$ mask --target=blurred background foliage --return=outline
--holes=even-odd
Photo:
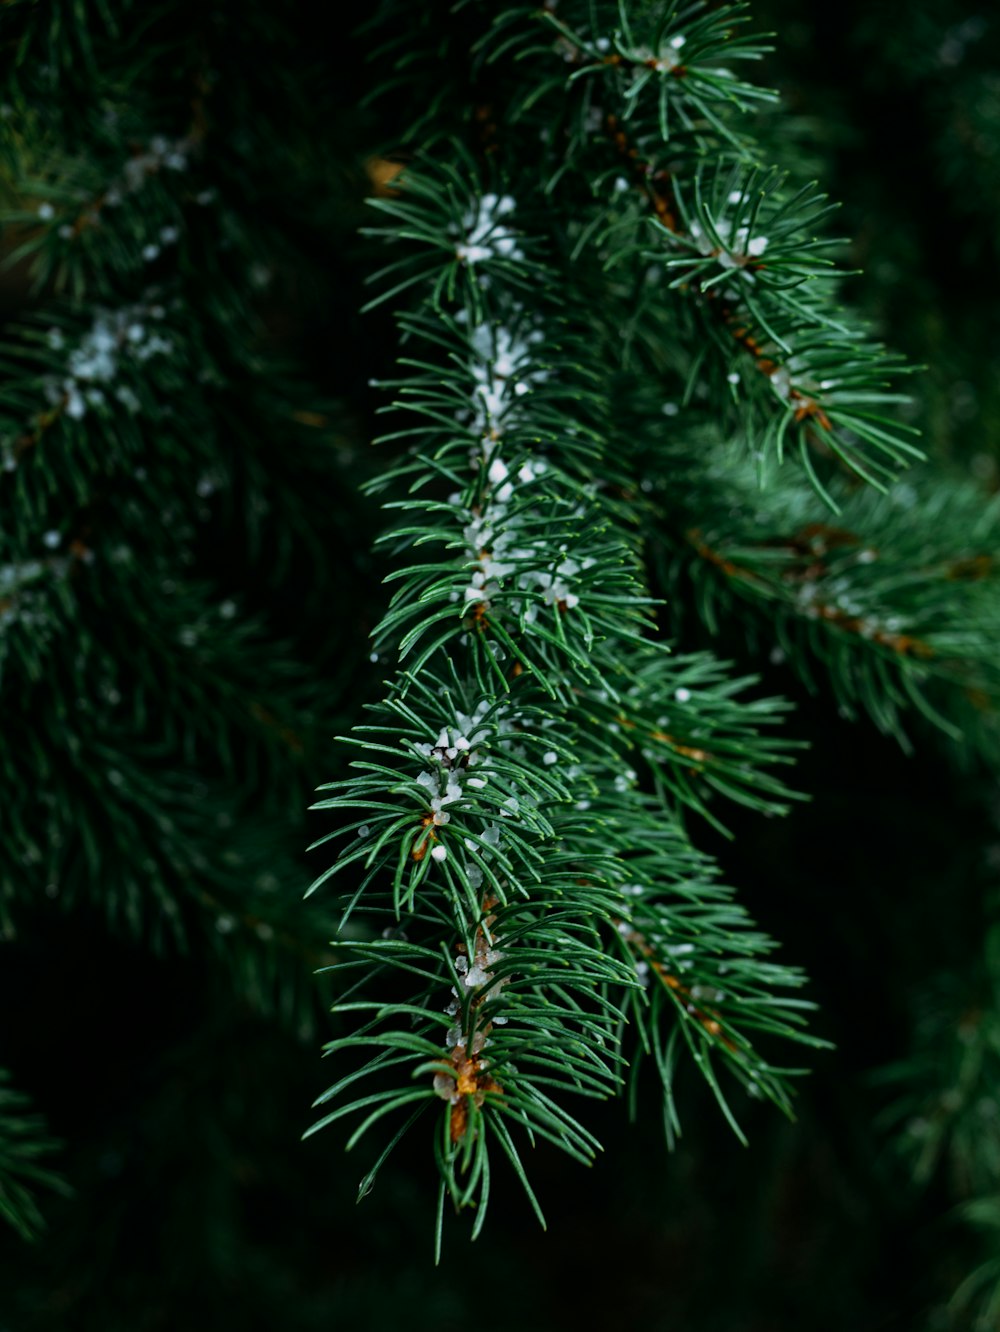
[[[995,911],[1000,858],[1000,789],[979,761],[918,730],[915,755],[807,693],[780,662],[761,661],[734,619],[720,649],[796,701],[795,733],[810,737],[797,782],[815,798],[783,820],[732,814],[733,841],[701,834],[757,919],[811,975],[818,1033],[836,1043],[800,1085],[796,1123],[751,1104],[742,1149],[692,1074],[678,1086],[685,1135],[672,1155],[663,1145],[655,1087],[637,1126],[618,1104],[601,1108],[593,1126],[609,1150],[589,1173],[538,1147],[534,1181],[550,1220],[544,1237],[514,1186],[496,1192],[490,1233],[473,1248],[455,1225],[441,1269],[431,1267],[431,1165],[400,1155],[359,1209],[353,1195],[368,1162],[341,1155],[331,1135],[298,1143],[327,1077],[317,1050],[335,1029],[316,978],[332,929],[320,903],[306,903],[309,792],[344,764],[329,737],[346,728],[375,684],[365,636],[384,599],[370,544],[382,520],[357,488],[375,470],[372,378],[390,372],[395,341],[387,315],[360,316],[364,278],[380,260],[356,234],[380,169],[371,162],[403,137],[390,100],[361,104],[377,73],[364,32],[319,36],[306,5],[159,4],[119,10],[121,63],[98,80],[136,119],[136,133],[188,134],[193,100],[204,94],[204,135],[190,192],[217,191],[178,268],[179,296],[201,319],[204,359],[173,387],[172,467],[148,483],[127,440],[109,441],[106,496],[93,495],[60,531],[60,553],[141,541],[158,579],[180,584],[183,604],[148,605],[149,635],[135,633],[151,584],[122,565],[75,592],[66,680],[31,672],[29,649],[7,668],[2,691],[6,846],[16,820],[37,820],[39,854],[0,867],[0,1062],[61,1144],[43,1159],[73,1190],[37,1189],[45,1229],[34,1244],[0,1231],[0,1332],[157,1332],[161,1329],[467,1328],[473,1320],[509,1315],[527,1332],[606,1322],[682,1332],[997,1328],[1000,1312],[990,1307],[1000,1232],[1000,1031]],[[763,76],[784,94],[770,147],[798,174],[815,175],[837,200],[848,265],[866,270],[847,290],[887,342],[920,364],[913,414],[931,452],[995,491],[1000,461],[1000,20],[981,5],[934,0],[821,7],[761,0],[753,21],[779,35]],[[48,122],[32,143],[66,159],[63,200],[80,197],[75,136],[92,136],[107,107],[91,102],[84,31],[103,32],[103,6],[8,4],[0,35],[10,88],[0,135],[29,101]],[[50,197],[25,198],[12,143],[0,195],[9,216],[0,303],[11,328],[38,313],[46,330],[66,276],[55,264],[32,282],[27,221]],[[170,693],[153,646],[170,622],[188,627],[235,600],[245,632],[181,665]],[[96,852],[72,835],[101,809],[111,771],[134,796],[125,827],[109,819]],[[175,710],[146,716],[141,698],[147,675]],[[49,814],[39,813],[37,751],[47,755]],[[5,380],[28,374],[0,332]],[[66,65],[45,104],[46,61]],[[34,25],[34,44],[15,66],[22,34]],[[688,648],[705,634],[691,618]]]

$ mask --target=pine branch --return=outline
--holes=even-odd
[[[417,421],[391,437],[414,441],[401,462],[377,481],[380,492],[407,482],[410,498],[388,502],[402,517],[384,538],[400,566],[389,578],[398,585],[375,638],[380,661],[397,655],[401,666],[373,725],[355,732],[356,774],[316,807],[343,811],[353,820],[323,839],[341,841],[339,856],[313,887],[347,873],[340,949],[355,956],[336,970],[360,973],[363,993],[386,968],[383,997],[342,1002],[336,1011],[372,1014],[371,1020],[327,1049],[375,1053],[321,1098],[336,1104],[314,1127],[362,1114],[349,1146],[387,1115],[415,1114],[439,1098],[447,1102],[436,1149],[444,1192],[457,1208],[475,1204],[480,1229],[490,1188],[489,1144],[496,1139],[528,1188],[508,1120],[587,1161],[597,1144],[551,1092],[607,1096],[620,1085],[625,1010],[640,1015],[641,1039],[658,1057],[668,1103],[674,1063],[667,1031],[680,1029],[725,1108],[705,1042],[787,1109],[782,1073],[759,1060],[748,1038],[753,1028],[798,1037],[798,1015],[769,992],[799,978],[760,959],[770,947],[714,887],[680,880],[670,854],[686,844],[669,811],[668,794],[704,811],[711,788],[758,806],[779,807],[786,790],[766,770],[782,749],[757,731],[782,713],[780,703],[736,704],[737,686],[706,658],[670,659],[652,634],[632,512],[615,497],[601,371],[557,310],[556,287],[531,239],[518,226],[514,198],[427,166],[397,179],[402,194],[376,203],[408,250],[379,275],[393,294],[424,292],[423,304],[401,318],[407,351],[392,410]],[[742,979],[724,1019],[705,1018],[682,974],[693,964],[667,941],[708,960],[731,952],[734,923]],[[672,1003],[639,983],[652,958]],[[419,989],[394,1000],[392,971],[419,980]],[[373,1079],[377,1090],[345,1103],[342,1093],[359,1079]],[[665,825],[675,830],[662,852],[652,850]],[[654,793],[641,798],[635,761]],[[642,903],[631,900],[634,875],[644,885]],[[685,893],[695,912],[683,926]]]
[[[944,1185],[956,1203],[948,1220],[963,1230],[963,1245],[972,1251],[964,1264],[969,1270],[951,1296],[950,1308],[963,1319],[973,1318],[972,1326],[987,1328],[1000,1304],[1000,1255],[997,1232],[1000,1221],[996,1183],[1000,1173],[1000,1160],[991,1126],[998,1112],[995,1096],[1000,1054],[1000,1009],[997,1002],[997,932],[994,924],[988,930],[982,956],[962,979],[949,972],[930,979],[917,998],[911,1054],[879,1070],[877,1081],[892,1097],[880,1117],[880,1128],[893,1133],[893,1144],[916,1190],[926,1190],[936,1182]]]
[[[779,460],[794,446],[814,487],[832,508],[837,503],[812,454],[840,464],[879,489],[920,453],[906,437],[915,432],[885,413],[903,399],[886,384],[905,369],[836,304],[829,291],[834,272],[824,254],[834,242],[816,238],[812,229],[830,207],[812,186],[789,191],[781,173],[763,163],[747,132],[746,115],[774,95],[734,77],[729,61],[759,58],[767,47],[738,32],[746,17],[744,6],[662,6],[633,14],[625,5],[536,11],[512,8],[497,16],[484,58],[533,62],[539,82],[523,112],[535,123],[556,122],[561,132],[551,137],[549,193],[567,203],[587,198],[574,253],[592,247],[608,269],[628,264],[645,304],[677,321],[676,291],[683,299],[698,355],[691,361],[686,393],[731,401],[733,421],[753,442],[756,455]],[[556,39],[538,44],[530,29],[540,18]],[[572,67],[568,77],[547,73],[558,59]],[[563,103],[561,116],[551,109],[558,97]]]
[[[293,625],[286,606],[289,567],[312,562],[317,588],[344,574],[343,550],[329,542],[330,490],[354,464],[343,442],[354,426],[342,408],[308,389],[268,324],[267,289],[280,263],[303,263],[302,231],[330,236],[323,200],[344,162],[284,141],[290,125],[313,124],[309,87],[279,63],[267,74],[269,115],[246,115],[244,42],[287,43],[287,22],[254,12],[234,35],[200,23],[195,41],[170,3],[156,3],[118,25],[108,6],[9,6],[4,49],[20,56],[5,78],[0,173],[3,261],[17,274],[16,308],[2,331],[0,403],[0,660],[4,687],[3,839],[10,852],[0,873],[0,916],[8,938],[32,912],[96,909],[110,926],[157,948],[189,948],[214,959],[242,1001],[304,1027],[315,1015],[307,968],[329,960],[325,910],[297,905],[284,889],[301,874],[297,821],[340,705],[331,706],[332,685],[353,682],[358,662],[340,648],[321,682],[330,639]],[[298,183],[321,182],[309,203],[270,184],[287,176],[293,155]],[[278,198],[297,216],[294,230],[284,225]],[[295,603],[309,609],[319,593],[314,589]],[[345,616],[358,598],[344,595]]]
[[[773,658],[789,661],[810,688],[826,679],[839,706],[851,717],[861,710],[908,747],[904,715],[913,709],[945,733],[996,762],[997,652],[1000,630],[996,615],[997,507],[974,485],[944,473],[915,476],[882,496],[842,486],[837,493],[841,511],[837,524],[830,524],[810,498],[776,478],[762,491],[751,471],[730,449],[712,447],[702,435],[708,450],[697,468],[680,462],[663,494],[663,518],[658,558],[665,580],[694,594],[683,597],[713,633],[735,612],[744,616],[751,634],[774,641]],[[706,495],[725,491],[728,505],[706,508]]]
[[[68,1195],[71,1191],[62,1177],[42,1163],[42,1159],[56,1150],[59,1145],[48,1137],[43,1118],[31,1111],[29,1098],[9,1085],[10,1074],[0,1068],[0,1217],[15,1229],[23,1239],[35,1240],[46,1226],[35,1195],[38,1189]]]

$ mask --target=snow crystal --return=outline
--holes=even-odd
[[[486,193],[467,209],[462,219],[461,229],[465,238],[456,245],[455,252],[458,259],[471,265],[497,258],[523,259],[523,253],[517,243],[516,233],[502,220],[514,212],[516,204],[510,195],[499,196],[494,193]]]

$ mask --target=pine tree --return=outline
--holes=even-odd
[[[367,1152],[358,1198],[385,1192],[444,1272],[477,1239],[509,1245],[531,1211],[558,1236],[599,1152],[623,1182],[649,1175],[657,1130],[671,1195],[643,1198],[655,1226],[681,1208],[707,1254],[738,1243],[742,1301],[730,1304],[709,1261],[677,1299],[671,1327],[843,1326],[880,1311],[923,1325],[995,1327],[999,1307],[996,932],[982,858],[996,815],[999,530],[991,438],[968,464],[938,363],[913,370],[944,336],[933,327],[907,361],[869,327],[907,276],[854,280],[811,156],[835,177],[837,118],[799,123],[758,71],[789,84],[799,72],[742,4],[383,2],[334,54],[317,55],[306,9],[127,1],[9,3],[3,20],[4,382],[0,385],[0,666],[4,717],[1,879],[9,1005],[32,1001],[0,1045],[0,1213],[74,1273],[38,1307],[39,1276],[29,1269],[11,1327],[380,1324],[379,1295],[302,1295],[283,1246],[241,1219],[249,1195],[274,1198],[316,1244],[330,1224],[309,1171],[321,1160],[345,1197],[339,1149]],[[732,1230],[698,1210],[707,1161],[724,1153],[732,1177],[791,1187],[775,1159],[805,1132],[813,1156],[851,1154],[855,1201],[915,1255],[945,1247],[902,1303],[844,1243],[848,1291],[780,1311],[754,1284],[753,1211],[737,1198]],[[88,984],[81,957],[107,958],[91,1022],[128,1007],[133,986],[168,1033],[161,1054],[124,1082],[99,1055],[74,1054],[75,1075],[117,1086],[111,1139],[86,1117],[77,1131],[52,1071],[29,1056],[57,1016],[35,978],[43,961]],[[996,120],[981,72],[957,93],[941,153],[956,196],[976,206],[947,132],[966,125],[981,157]],[[830,884],[834,864],[868,827],[897,848],[906,830],[915,882],[913,900],[878,849],[856,884]],[[160,1262],[143,1257],[111,1298],[121,1239],[164,1187],[175,1196],[153,1215]],[[986,30],[922,10],[922,49],[958,66]],[[124,1171],[117,1217],[80,1242],[81,1201]],[[850,28],[863,48],[922,77],[874,18]],[[299,1147],[316,1042],[331,1056],[332,1080]],[[313,888],[303,900],[303,812],[319,780]],[[771,1143],[743,1166],[708,1125],[700,1078],[732,1143]],[[456,1317],[443,1288],[421,1309],[428,1323]]]

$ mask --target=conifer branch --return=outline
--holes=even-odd
[[[978,488],[949,476],[920,477],[900,483],[885,496],[843,488],[837,493],[842,513],[836,526],[822,521],[806,497],[777,478],[762,492],[750,470],[727,450],[709,456],[706,473],[690,472],[664,492],[665,506],[657,557],[667,583],[678,588],[678,575],[690,581],[698,614],[713,633],[737,607],[775,642],[772,652],[777,660],[787,659],[812,689],[819,674],[828,678],[840,707],[852,716],[860,707],[883,729],[909,745],[902,717],[913,708],[954,739],[962,736],[993,763],[998,755],[995,719],[1000,688],[997,672],[997,504],[984,501]],[[727,516],[706,518],[705,487],[719,488],[718,463],[725,458]]]
[[[788,792],[767,770],[783,749],[757,731],[782,713],[775,701],[735,704],[740,687],[707,658],[669,658],[653,636],[631,511],[615,497],[601,371],[555,309],[555,282],[517,222],[515,199],[425,165],[397,177],[399,196],[375,201],[409,249],[379,275],[394,294],[424,292],[423,303],[400,317],[407,351],[392,410],[417,420],[391,437],[413,441],[403,459],[376,482],[379,492],[407,483],[410,499],[388,501],[401,517],[384,539],[400,566],[389,577],[397,587],[375,638],[379,661],[396,656],[401,664],[373,725],[356,732],[356,775],[316,807],[348,812],[353,821],[321,840],[340,840],[340,855],[314,886],[348,873],[339,950],[354,958],[335,970],[386,965],[421,981],[404,1000],[350,1000],[338,1010],[374,1013],[369,1024],[327,1048],[382,1050],[321,1098],[336,1104],[315,1127],[364,1112],[350,1145],[387,1114],[412,1112],[431,1096],[447,1101],[436,1153],[445,1192],[458,1208],[476,1203],[479,1229],[488,1194],[490,1140],[512,1157],[509,1120],[586,1161],[597,1144],[550,1092],[608,1096],[622,1081],[622,1021],[634,1010],[645,1047],[662,1051],[657,1063],[669,1099],[674,1060],[661,1054],[679,1029],[731,1118],[707,1054],[717,1048],[746,1081],[788,1108],[782,1073],[761,1061],[748,1039],[751,1029],[801,1038],[793,1003],[769,995],[800,978],[761,959],[770,946],[716,888],[679,882],[670,855],[687,845],[667,803],[676,799],[714,818],[705,798],[711,789],[759,807],[780,808]],[[749,983],[707,1020],[685,976],[697,957],[731,957],[733,940]],[[686,1002],[666,1003],[639,983],[651,960]],[[688,943],[677,898],[687,892],[705,908]],[[341,1105],[341,1091],[362,1076],[383,1089]],[[675,829],[660,855],[636,853],[655,844],[665,823]],[[635,762],[656,793],[641,798]],[[388,1079],[390,1066],[419,1082]]]
[[[833,509],[837,503],[810,454],[816,451],[880,489],[921,453],[909,440],[914,430],[885,413],[904,399],[887,384],[906,370],[835,305],[828,288],[836,276],[824,254],[835,242],[816,239],[811,230],[830,207],[811,185],[790,193],[780,172],[763,164],[747,131],[746,116],[774,95],[734,76],[728,61],[759,58],[767,47],[738,31],[746,19],[744,6],[699,6],[632,15],[625,6],[593,5],[575,21],[571,5],[533,15],[555,33],[547,47],[531,38],[529,10],[509,10],[496,19],[484,58],[537,60],[542,86],[555,59],[569,65],[570,107],[549,190],[565,193],[565,178],[597,198],[577,246],[593,245],[608,268],[627,263],[643,274],[644,303],[668,308],[674,290],[693,304],[699,346],[714,345],[715,356],[700,355],[691,365],[687,390],[730,401],[759,458],[780,460],[794,446],[814,487]],[[594,149],[604,137],[615,154],[609,170]],[[544,102],[534,90],[527,114],[537,118]],[[550,74],[553,102],[562,81]]]
[[[10,1086],[10,1074],[0,1068],[0,1217],[24,1239],[33,1240],[45,1229],[45,1222],[35,1194],[40,1190],[68,1195],[70,1190],[64,1178],[41,1162],[60,1146],[49,1137],[42,1117],[32,1112],[27,1096]]]

